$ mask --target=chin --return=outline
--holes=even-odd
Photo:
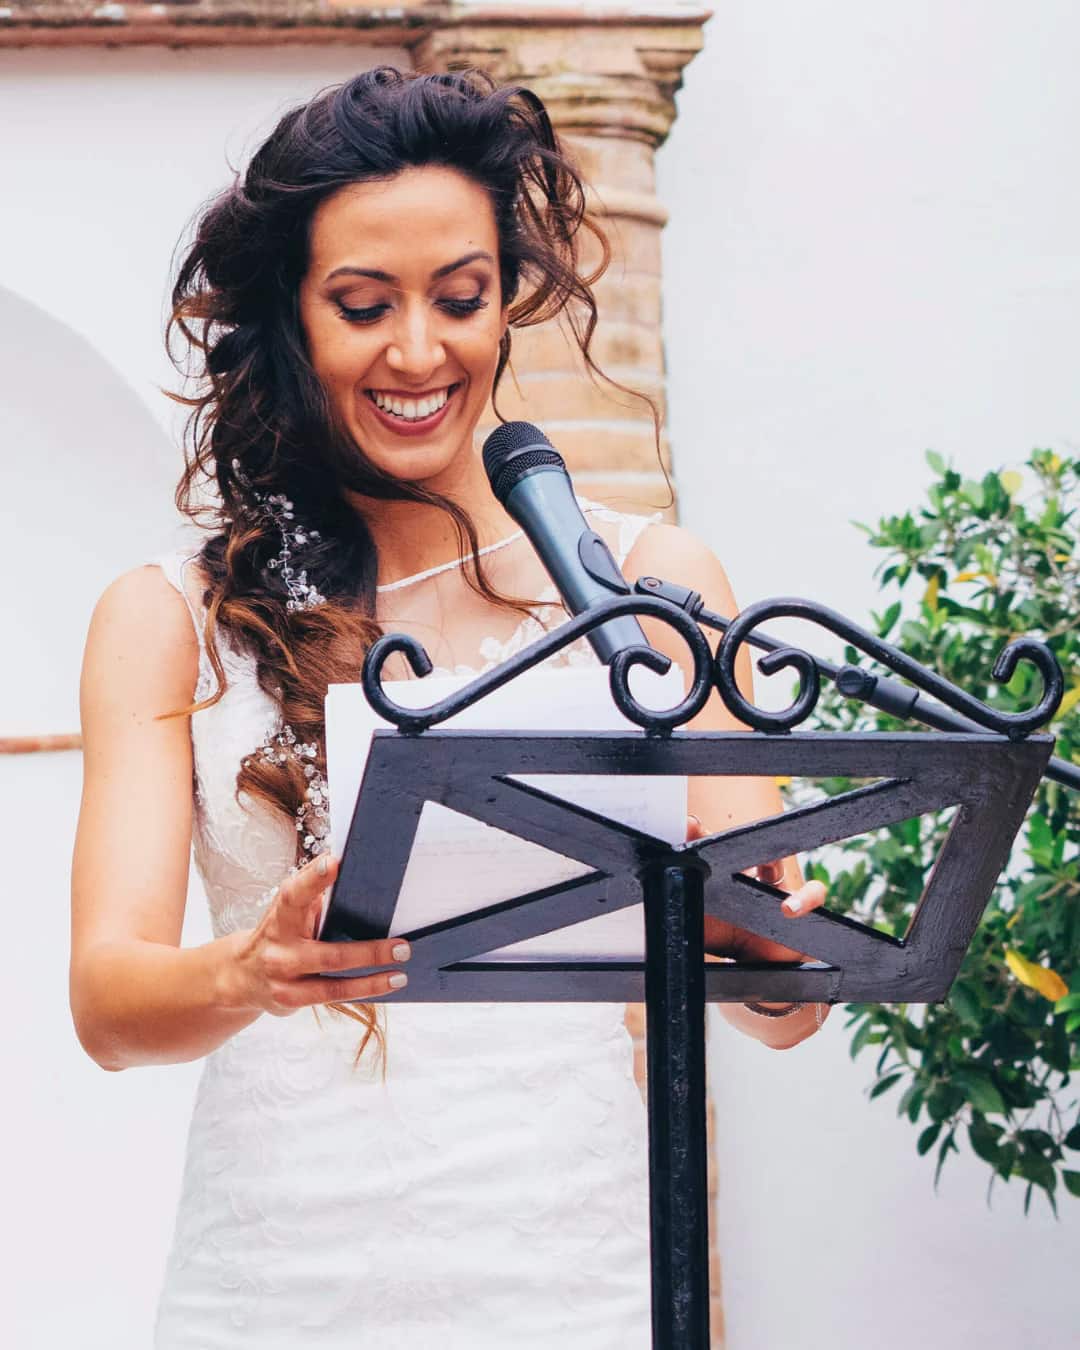
[[[470,435],[468,447],[449,448],[416,444],[398,449],[388,450],[380,445],[376,448],[362,450],[365,460],[381,472],[392,478],[411,483],[421,483],[442,478],[458,465],[464,454],[472,454],[472,439]],[[372,445],[371,439],[366,437],[360,428],[353,432],[358,446]]]

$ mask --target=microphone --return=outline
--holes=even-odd
[[[590,528],[581,512],[564,461],[541,430],[525,421],[501,424],[487,437],[482,450],[483,463],[495,497],[527,535],[570,612],[575,616],[614,596],[632,593],[605,541]],[[649,646],[638,620],[631,615],[615,618],[586,634],[600,662],[608,665],[618,652],[632,646]]]

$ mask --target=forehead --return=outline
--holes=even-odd
[[[320,274],[346,264],[379,269],[400,277],[433,270],[446,262],[480,248],[497,257],[498,241],[493,209],[486,190],[461,173],[438,165],[408,168],[389,180],[347,185],[320,204],[312,220],[309,241],[309,263],[312,273]]]

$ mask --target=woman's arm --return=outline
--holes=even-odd
[[[118,1069],[138,1064],[178,1062],[200,1058],[255,1018],[256,1011],[228,1011],[221,1006],[222,943],[214,942],[190,949],[179,949],[187,889],[192,822],[192,761],[188,717],[159,720],[158,714],[190,706],[198,672],[198,644],[184,601],[155,566],[126,573],[108,587],[95,608],[86,642],[80,692],[84,753],[83,791],[73,860],[70,1001],[77,1034],[86,1051],[105,1069]]]
[[[258,927],[190,948],[179,947],[186,899],[192,824],[192,755],[188,717],[160,718],[161,713],[190,706],[198,674],[198,645],[184,601],[154,566],[127,573],[108,588],[95,609],[86,644],[81,689],[84,748],[84,784],[73,863],[70,998],[77,1035],[90,1056],[105,1069],[189,1061],[205,1056],[264,1012],[285,1016],[308,1004],[385,995],[392,987],[390,973],[345,979],[322,978],[318,972],[390,964],[408,958],[407,943],[316,943],[311,936],[322,893],[333,881],[337,862],[322,858],[285,881]]]
[[[707,608],[733,619],[739,610],[723,567],[708,548],[688,532],[670,525],[654,525],[644,531],[625,561],[623,572],[631,582],[644,575],[655,575],[701,592]],[[783,802],[774,778],[720,776],[689,780],[688,808],[707,834],[783,812]],[[819,1029],[813,1003],[788,1016],[772,1019],[751,1011],[741,1003],[718,1004],[723,1016],[735,1027],[773,1048],[791,1048]],[[809,959],[794,947],[786,947],[726,923],[706,917],[706,946],[744,959],[785,961]],[[790,893],[780,911],[793,922],[822,904],[826,894],[820,882],[805,883],[796,857],[783,858],[783,877],[774,884]],[[688,688],[690,656],[684,642],[668,624],[645,618],[642,623],[651,644],[682,666]],[[748,730],[714,692],[702,711],[686,725],[691,730]],[[753,698],[753,680],[749,649],[743,644],[736,661],[736,681],[747,699]],[[714,651],[721,635],[708,633]]]

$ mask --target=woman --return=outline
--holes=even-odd
[[[440,668],[477,671],[564,617],[530,548],[489,492],[472,433],[508,361],[512,329],[563,314],[587,362],[596,304],[578,258],[582,231],[601,237],[584,212],[582,187],[535,96],[468,75],[409,77],[384,67],[328,91],[284,117],[238,181],[205,210],[174,290],[174,321],[196,356],[190,457],[177,500],[194,517],[208,512],[214,528],[196,557],[171,557],[118,578],[100,599],[89,630],[82,684],[85,784],[74,863],[71,1001],[81,1043],[108,1070],[208,1057],[193,1117],[182,1200],[158,1318],[158,1350],[250,1346],[484,1346],[644,1347],[650,1339],[645,1125],[619,1006],[392,1005],[407,976],[408,943],[316,944],[311,934],[338,862],[327,852],[323,701],[328,682],[355,679],[365,649],[381,630],[415,633]],[[586,505],[629,577],[660,573],[699,589],[716,611],[736,612],[721,564],[684,531]],[[718,829],[782,809],[773,783],[719,779],[690,788],[694,828]],[[776,1047],[795,1045],[820,1025],[820,1008],[764,1005],[723,1009],[738,1028]],[[212,909],[213,942],[179,948],[191,840]],[[799,953],[710,920],[711,951],[791,960]],[[819,906],[825,891],[782,863],[789,915]],[[317,972],[383,963],[395,973],[332,981]],[[688,657],[664,625],[648,626],[653,643],[683,663]],[[695,725],[738,727],[715,697]]]

